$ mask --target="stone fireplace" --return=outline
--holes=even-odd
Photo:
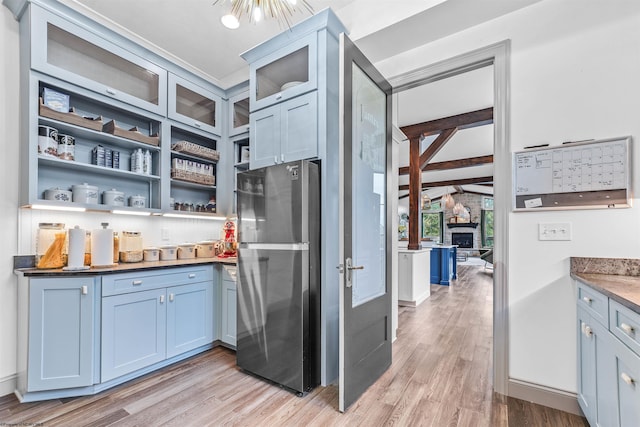
[[[459,248],[464,249],[470,249],[474,248],[474,232],[452,232],[451,241],[453,245],[458,245]]]

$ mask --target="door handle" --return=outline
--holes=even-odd
[[[635,332],[635,330],[632,326],[625,323],[621,323],[620,328],[628,335],[633,335]]]
[[[364,266],[354,266],[353,264],[353,260],[350,258],[346,258],[345,263],[345,286],[348,288],[352,287],[352,271],[355,270],[364,270]]]

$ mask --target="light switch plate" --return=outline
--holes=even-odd
[[[571,223],[539,223],[539,240],[544,241],[568,241],[572,240]]]

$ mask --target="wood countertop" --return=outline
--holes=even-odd
[[[167,261],[158,261],[148,262],[146,261],[134,263],[119,263],[112,266],[99,268],[93,267],[87,270],[80,270],[66,271],[62,269],[45,269],[27,268],[14,270],[16,274],[32,277],[64,277],[86,275],[100,275],[115,274],[125,272],[146,271],[144,270],[163,268],[172,268],[206,264],[216,264],[237,265],[237,258],[224,258],[214,257],[212,258],[203,258],[183,259]]]

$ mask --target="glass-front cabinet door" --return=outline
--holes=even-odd
[[[231,136],[249,132],[249,116],[250,108],[249,91],[244,92],[229,98],[229,135]]]
[[[314,32],[250,64],[250,91],[251,111],[256,111],[270,105],[289,99],[317,88],[317,34]]]
[[[168,116],[172,118],[195,128],[219,135],[221,135],[221,120],[222,98],[214,93],[191,82],[173,74],[169,73],[169,93]]]
[[[94,91],[101,94],[158,114],[165,114],[167,71],[158,66],[134,55],[111,42],[42,9],[31,3],[31,68]]]

